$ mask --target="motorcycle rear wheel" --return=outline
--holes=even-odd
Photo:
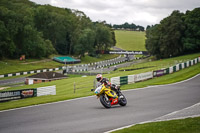
[[[124,97],[119,100],[119,104],[122,106],[126,106],[127,102],[127,101],[124,95],[123,94],[119,94]]]
[[[108,100],[107,99],[105,96],[106,95],[100,95],[100,101],[105,108],[111,108],[111,102]]]

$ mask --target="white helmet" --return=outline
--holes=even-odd
[[[97,74],[96,78],[98,82],[102,80],[102,78],[103,78],[101,74]]]

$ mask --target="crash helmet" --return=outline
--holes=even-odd
[[[101,74],[97,74],[96,78],[98,82],[102,80],[102,75]]]

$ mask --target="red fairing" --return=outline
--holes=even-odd
[[[110,101],[112,101],[111,104],[112,105],[118,104],[118,98],[112,99],[114,98],[110,98]]]

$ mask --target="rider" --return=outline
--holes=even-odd
[[[118,93],[118,90],[116,85],[110,83],[108,79],[106,78],[102,78],[104,77],[100,74],[97,74],[96,78],[97,80],[101,85],[104,84],[107,88],[111,88],[113,90],[117,93]]]

